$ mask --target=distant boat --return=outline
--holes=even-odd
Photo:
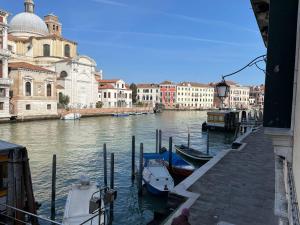
[[[210,160],[210,159],[214,157],[210,155],[194,149],[184,145],[175,145],[175,148],[178,153],[182,155],[195,161],[204,163]]]
[[[162,160],[154,159],[147,159],[147,157],[144,157],[145,161],[144,163],[143,176],[143,181],[148,191],[149,192],[154,195],[161,195],[166,194],[174,188],[174,183],[173,179],[167,169]]]
[[[129,113],[115,113],[113,114],[112,115],[112,116],[117,117],[125,117],[129,116]]]
[[[77,225],[89,220],[88,224],[94,225],[103,224],[108,220],[105,217],[105,213],[102,214],[100,218],[100,224],[99,221],[99,200],[101,200],[101,210],[105,210],[104,204],[102,199],[100,199],[100,193],[99,188],[96,184],[90,183],[89,178],[81,178],[80,183],[78,184],[73,184],[69,192],[66,203],[64,212],[63,221],[63,225]]]
[[[239,124],[239,113],[238,111],[228,110],[221,110],[219,111],[213,111],[207,112],[207,122],[202,123],[202,131],[213,130],[219,130],[229,132],[233,132],[235,131]]]
[[[195,168],[193,165],[186,161],[179,155],[173,152],[172,153],[172,167],[169,166],[169,151],[164,151],[164,152],[160,154],[158,153],[144,153],[144,157],[155,159],[159,159],[163,160],[170,173],[174,176],[178,178],[184,178],[192,174],[195,169]]]
[[[61,117],[62,120],[76,120],[81,118],[81,114],[79,113],[71,113],[67,114]]]

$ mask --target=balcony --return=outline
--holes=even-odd
[[[9,86],[13,84],[12,80],[11,80],[8,78],[0,78],[0,85],[7,86]]]

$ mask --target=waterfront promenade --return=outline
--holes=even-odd
[[[240,150],[233,150],[226,152],[224,157],[213,166],[189,187],[186,183],[187,191],[199,196],[190,208],[190,218],[189,220],[192,225],[273,225],[278,223],[278,219],[274,214],[275,183],[274,156],[272,144],[270,140],[264,134],[262,128],[255,133],[251,133],[243,142],[247,144]]]

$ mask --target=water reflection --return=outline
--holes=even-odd
[[[36,199],[43,204],[39,213],[45,216],[50,216],[51,174],[51,162],[53,153],[57,155],[57,208],[58,220],[62,219],[64,206],[70,184],[76,182],[80,174],[88,175],[92,180],[102,182],[102,145],[107,142],[108,152],[115,152],[115,184],[118,190],[118,197],[115,206],[115,219],[114,224],[144,224],[151,219],[154,209],[162,207],[165,201],[147,196],[138,201],[136,186],[131,184],[130,174],[131,146],[131,136],[136,134],[137,149],[140,142],[144,143],[145,152],[155,152],[155,129],[161,129],[163,133],[163,146],[168,146],[168,138],[172,135],[174,144],[187,143],[187,132],[189,128],[191,135],[191,146],[202,151],[206,152],[206,133],[201,133],[201,125],[206,119],[206,112],[165,112],[158,115],[144,115],[121,118],[108,117],[88,118],[77,121],[41,121],[13,124],[0,124],[0,139],[23,145],[28,148],[34,188]],[[229,147],[233,136],[210,132],[210,151],[214,156],[222,149]]]

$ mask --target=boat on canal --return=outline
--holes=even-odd
[[[164,195],[168,193],[174,188],[174,181],[168,170],[163,162],[163,161],[164,160],[147,158],[147,156],[144,156],[144,166],[142,176],[143,174],[143,179],[144,185],[145,185],[148,192],[154,195]]]
[[[239,111],[231,110],[221,110],[219,111],[213,111],[207,112],[207,122],[202,123],[202,131],[213,130],[217,130],[229,132],[234,132],[239,125],[239,116],[240,112]]]
[[[79,120],[81,118],[81,114],[79,113],[69,113],[61,117],[62,120]]]
[[[69,191],[65,207],[63,219],[63,225],[76,225],[81,224],[88,221],[88,224],[95,225],[102,224],[106,225],[107,218],[106,218],[104,203],[100,193],[100,188],[94,183],[90,183],[89,179],[85,177],[81,177],[79,184],[73,184],[70,191]],[[100,218],[99,217],[99,204],[101,208],[100,211]],[[99,219],[101,220],[99,224]]]
[[[149,159],[159,159],[163,160],[164,165],[165,165],[172,176],[176,178],[185,178],[192,174],[195,169],[195,167],[190,163],[186,161],[179,155],[173,152],[172,153],[172,164],[170,167],[169,162],[170,152],[166,150],[161,153],[144,153],[144,157],[146,157]]]
[[[198,150],[192,148],[185,145],[175,145],[176,152],[194,161],[200,162],[201,163],[205,163],[209,161],[209,160],[214,157],[206,153],[204,153]]]
[[[129,115],[129,113],[115,113],[113,114],[112,115],[112,116],[117,117],[128,117]]]

